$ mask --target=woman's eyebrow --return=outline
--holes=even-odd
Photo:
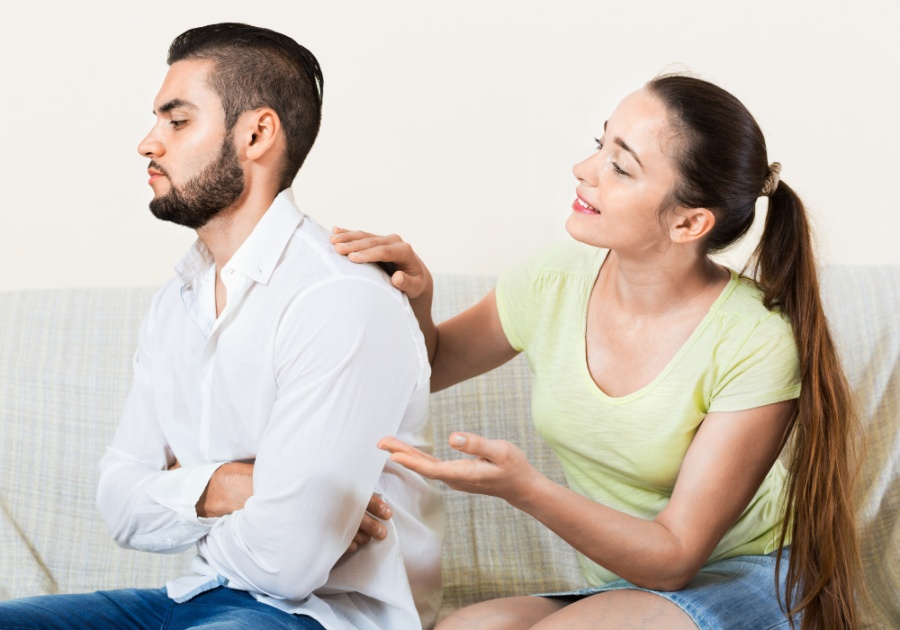
[[[643,165],[639,158],[635,152],[623,139],[619,137],[614,137],[613,142],[631,154],[637,162],[643,170]],[[606,132],[607,120],[604,124],[604,132]]]
[[[159,107],[159,113],[165,113],[176,108],[191,109],[197,109],[194,104],[182,99],[172,99]],[[154,110],[153,114],[157,114],[156,110]]]

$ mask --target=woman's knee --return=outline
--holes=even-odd
[[[543,619],[557,612],[565,606],[565,602],[548,598],[526,596],[499,599],[482,602],[456,611],[439,623],[435,630],[527,630]]]
[[[639,630],[657,630],[661,628],[668,630],[698,630],[692,620],[679,606],[656,594],[632,589],[623,589],[600,593],[578,601],[558,612],[546,617],[534,626],[532,630],[617,630],[624,628]]]

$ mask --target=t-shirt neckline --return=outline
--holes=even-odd
[[[740,277],[736,271],[727,267],[731,277],[725,287],[686,341],[662,370],[650,383],[629,394],[618,397],[609,396],[595,383],[588,367],[586,332],[590,295],[599,277],[600,270],[610,250],[603,250],[592,267],[590,281],[586,283],[582,295],[582,302],[580,311],[581,323],[580,363],[582,374],[595,397],[610,405],[622,405],[635,401],[651,391],[668,376],[702,335],[714,318],[719,307],[727,300],[737,287]]]

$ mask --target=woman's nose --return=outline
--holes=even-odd
[[[592,167],[595,154],[579,163],[573,167],[573,175],[581,182],[590,185],[595,185],[597,182],[597,177],[591,175],[596,169]]]

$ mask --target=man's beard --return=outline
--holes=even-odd
[[[217,158],[199,174],[192,178],[179,190],[170,179],[171,190],[165,195],[155,198],[149,204],[150,210],[157,218],[195,229],[201,228],[224,209],[232,205],[244,191],[244,175],[237,158],[230,132],[224,140]],[[154,162],[149,165],[158,170],[168,177],[168,173]]]

